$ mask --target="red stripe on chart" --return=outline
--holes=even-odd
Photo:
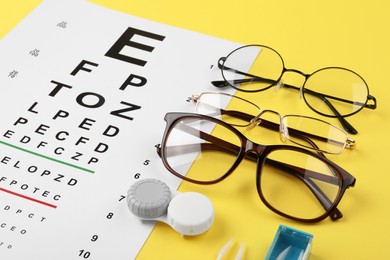
[[[24,195],[8,190],[0,187],[0,191],[1,191],[17,196],[31,201],[36,202],[49,207],[53,208],[57,208],[57,206],[52,204],[41,201]]]

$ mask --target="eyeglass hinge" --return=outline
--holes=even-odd
[[[223,64],[226,60],[226,57],[220,57],[218,61],[218,68],[221,69],[223,68]]]
[[[160,158],[161,156],[161,144],[157,144],[155,145],[157,153],[159,156]]]
[[[336,208],[334,208],[329,214],[329,215],[331,219],[332,220],[334,221],[343,217],[343,214]]]
[[[195,104],[197,103],[200,97],[200,95],[194,94],[192,95],[190,96],[192,97],[188,97],[187,102],[191,102]]]
[[[355,140],[348,138],[347,137],[346,146],[348,149],[355,149],[356,147],[356,145]]]
[[[373,104],[366,104],[365,107],[371,109],[376,109],[377,105],[376,98],[374,96],[370,95],[368,95],[368,100],[372,100],[373,102]]]

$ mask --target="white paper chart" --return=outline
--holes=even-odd
[[[215,65],[219,57],[226,55],[239,44],[153,22],[121,13],[83,1],[60,1],[50,0],[42,3],[7,35],[0,42],[0,210],[0,259],[134,259],[153,228],[153,224],[146,224],[133,217],[127,208],[125,196],[130,185],[138,179],[155,177],[162,180],[175,190],[180,181],[166,171],[156,153],[155,145],[160,143],[165,125],[163,115],[170,111],[193,111],[193,107],[185,100],[192,94],[214,90],[209,81],[219,79],[219,72]]]

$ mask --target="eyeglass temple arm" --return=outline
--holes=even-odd
[[[212,143],[191,144],[171,146],[169,147],[169,151],[164,151],[170,155],[180,154],[200,151],[199,150],[199,146],[201,146],[201,150],[216,150],[224,152],[229,152],[236,155],[240,149],[240,147],[216,137],[188,126],[180,124],[180,128],[188,133],[197,134],[195,135],[205,140],[209,141]],[[338,180],[337,178],[301,168],[276,161],[270,159],[266,159],[266,162],[272,162],[272,166],[282,169],[303,181],[309,188],[327,211],[332,203],[315,183],[311,179],[305,178],[308,177],[332,184],[338,185]],[[334,220],[342,217],[342,213],[336,208],[331,211],[330,219]],[[257,156],[254,154],[248,154],[249,159],[257,162]],[[161,158],[161,146],[157,146],[157,153]]]

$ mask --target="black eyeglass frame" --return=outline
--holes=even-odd
[[[225,57],[218,58],[218,67],[221,71],[222,76],[224,80],[212,81],[212,85],[219,88],[229,86],[239,91],[246,92],[261,92],[275,86],[279,83],[285,72],[295,72],[305,77],[305,80],[301,88],[287,84],[283,84],[284,87],[293,89],[317,96],[322,99],[327,106],[331,109],[334,115],[325,114],[317,110],[311,106],[303,94],[303,98],[307,106],[313,111],[323,116],[337,118],[343,126],[346,131],[352,134],[358,134],[357,130],[344,119],[359,112],[365,107],[371,109],[376,109],[377,105],[376,98],[370,94],[367,82],[357,73],[349,69],[337,66],[320,68],[312,73],[308,74],[296,69],[290,69],[286,68],[285,63],[281,55],[274,49],[266,45],[254,44],[242,46],[232,51]],[[360,104],[360,108],[346,115],[341,115],[337,110],[326,98],[329,98],[348,103],[353,104],[355,103],[353,101],[347,100],[313,91],[309,89],[305,89],[305,84],[309,78],[317,73],[329,69],[338,69],[347,71],[359,77],[363,81],[367,91],[367,96],[366,101],[362,104]],[[225,62],[232,54],[241,49],[247,47],[257,47],[270,49],[278,55],[282,63],[282,69],[280,75],[277,80],[275,80],[264,78],[258,76],[243,72],[224,66]],[[233,80],[236,83],[247,83],[253,81],[266,81],[270,82],[270,85],[261,89],[251,90],[244,89],[237,87],[229,82],[232,80],[226,79],[223,70],[229,70],[242,75],[252,77],[248,79]],[[369,100],[373,101],[373,104],[368,104]]]
[[[329,216],[333,220],[337,220],[343,216],[337,207],[347,188],[355,186],[356,179],[349,173],[336,164],[331,161],[324,156],[299,147],[287,145],[263,145],[252,142],[233,126],[215,118],[204,115],[192,113],[167,113],[164,118],[167,124],[162,139],[161,145],[157,146],[157,152],[167,170],[177,177],[192,183],[206,185],[218,183],[228,177],[238,166],[247,155],[251,160],[255,160],[253,152],[257,155],[256,184],[258,194],[262,202],[272,211],[284,217],[298,221],[311,223],[320,221]],[[339,192],[336,199],[332,203],[315,183],[310,180],[303,177],[299,177],[297,173],[297,167],[285,165],[280,165],[277,167],[290,167],[289,169],[308,186],[324,206],[326,212],[317,218],[309,219],[304,219],[292,216],[278,210],[268,203],[262,193],[260,185],[261,171],[268,155],[275,150],[287,150],[299,152],[313,156],[327,165],[334,174],[337,174],[341,183]],[[236,160],[228,171],[218,179],[207,181],[202,181],[191,179],[176,172],[168,163],[166,153],[166,143],[170,133],[176,123],[185,118],[203,119],[214,122],[227,128],[239,137],[241,144],[240,148],[226,141],[213,137],[213,142],[222,142],[218,147],[223,147],[224,145],[230,149],[240,149]],[[334,182],[330,176],[322,181]],[[202,137],[207,138],[211,136],[202,132]],[[325,208],[325,204],[331,203],[333,205]],[[311,174],[318,174],[313,171]],[[209,147],[205,149],[211,149]]]

